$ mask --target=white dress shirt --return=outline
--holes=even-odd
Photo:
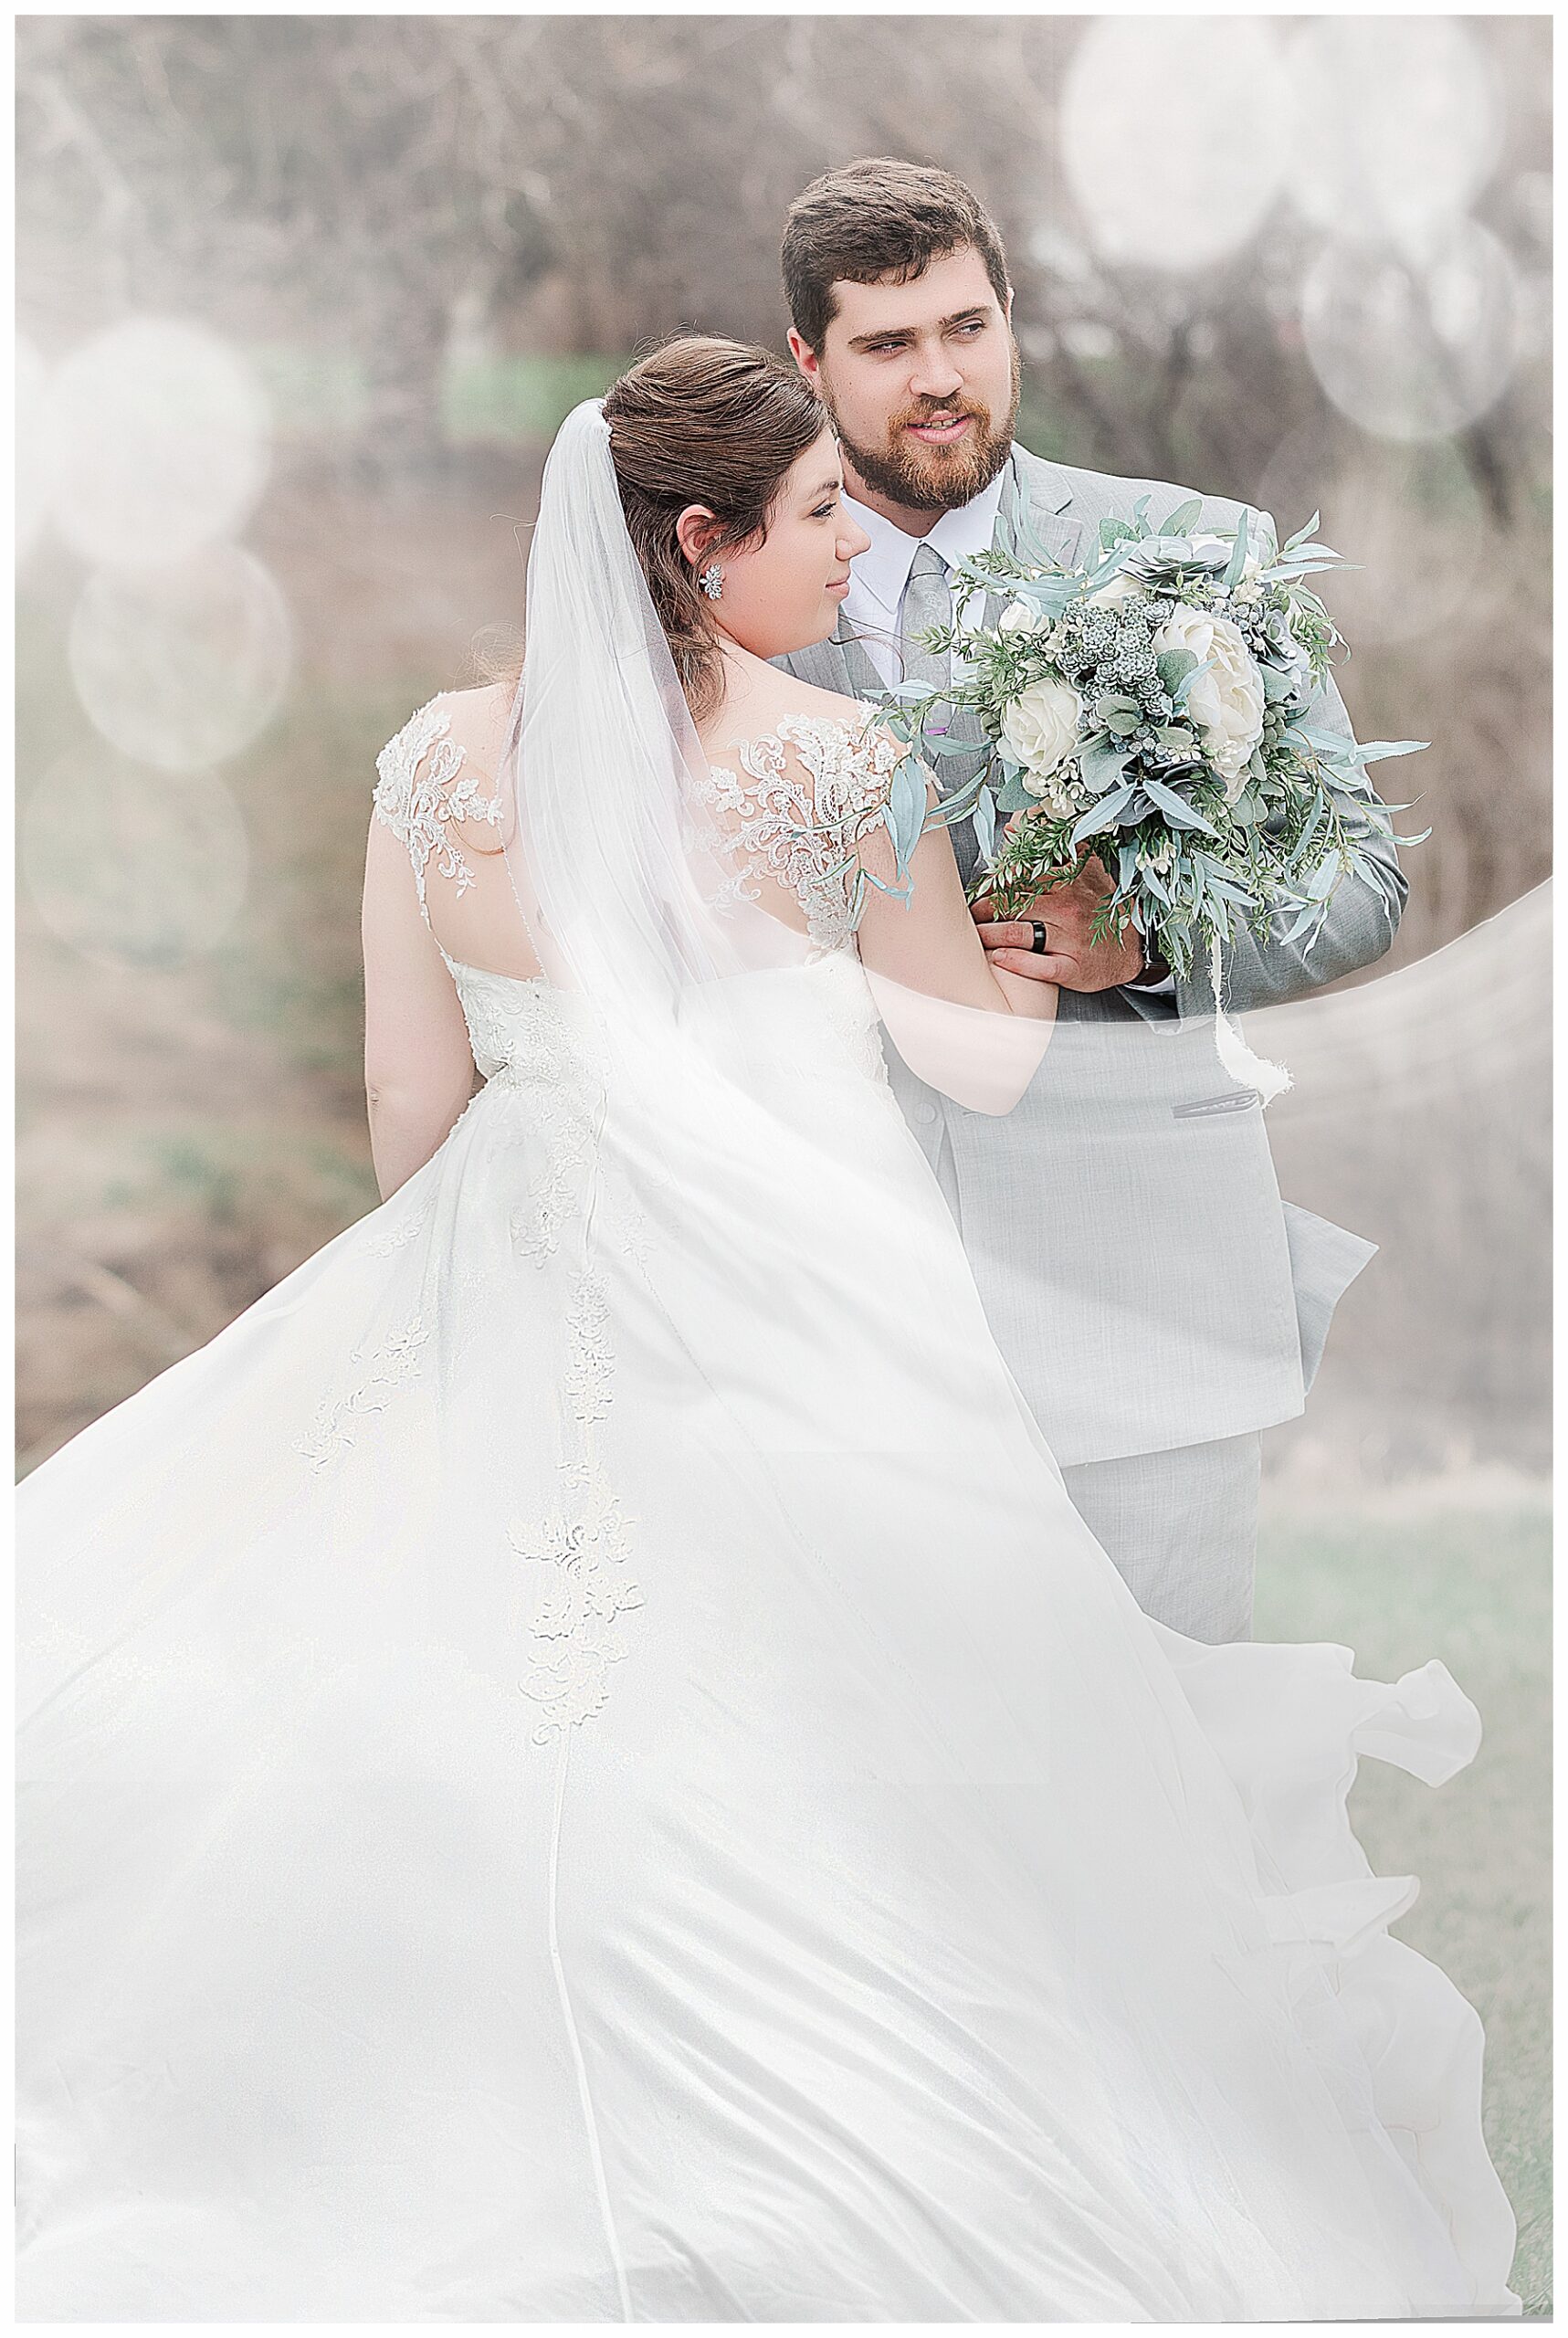
[[[949,565],[991,548],[1002,496],[1005,468],[969,503],[943,511],[926,537],[910,536],[880,514],[844,493],[844,509],[871,539],[870,546],[852,561],[848,591],[844,605],[846,625],[856,634],[880,679],[889,685],[902,679],[899,650],[902,605],[913,563],[922,542],[931,544]]]

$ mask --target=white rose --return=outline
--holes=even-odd
[[[1014,601],[1000,616],[997,630],[1001,632],[1031,631],[1043,628],[1047,622],[1043,613],[1023,601]]]
[[[1002,740],[1015,761],[1024,765],[1028,792],[1040,795],[1043,790],[1031,785],[1034,780],[1045,781],[1077,749],[1083,706],[1079,692],[1060,678],[1047,676],[1035,680],[1005,709],[1001,726]]]
[[[1265,700],[1260,678],[1237,627],[1228,620],[1186,604],[1177,603],[1154,636],[1155,655],[1184,648],[1210,669],[1195,677],[1185,699],[1185,714],[1196,725],[1208,758],[1227,784],[1227,801],[1239,795],[1244,768],[1262,735]]]
[[[1093,607],[1114,608],[1140,596],[1141,588],[1133,578],[1123,570],[1118,572],[1087,597],[1087,605]]]

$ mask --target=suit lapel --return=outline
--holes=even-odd
[[[1069,565],[1077,557],[1084,537],[1084,520],[1072,511],[1073,496],[1070,481],[1056,465],[1039,462],[1026,474],[1016,447],[1007,467],[993,548],[1021,558],[1019,516],[1026,519],[1031,534],[1053,558]]]

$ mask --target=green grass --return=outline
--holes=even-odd
[[[1352,1798],[1352,1818],[1375,1870],[1422,1878],[1421,1899],[1395,1930],[1448,1973],[1486,2022],[1485,2125],[1489,2147],[1520,2222],[1513,2282],[1531,2317],[1551,2315],[1550,1511],[1434,1507],[1423,1515],[1340,1514],[1266,1519],[1260,1541],[1256,1628],[1258,1638],[1332,1640],[1355,1648],[1359,1674],[1390,1680],[1432,1656],[1440,1657],[1481,1711],[1486,1739],[1474,1764],[1436,1792],[1379,1762],[1364,1764]]]

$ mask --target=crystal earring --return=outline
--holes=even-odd
[[[716,559],[700,571],[699,580],[704,593],[710,600],[718,601],[721,596],[723,587],[722,570]]]

